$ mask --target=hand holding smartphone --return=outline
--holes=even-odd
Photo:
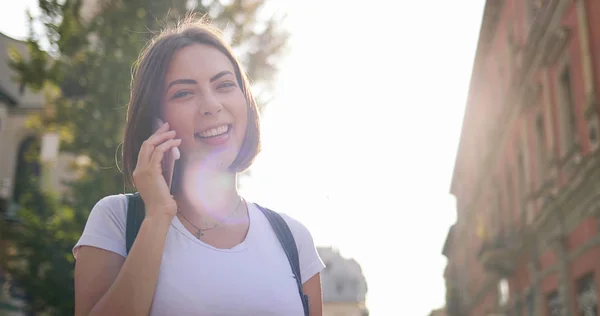
[[[161,163],[162,167],[162,173],[168,186],[172,194],[172,186],[174,173],[175,163],[180,157],[180,150],[176,147],[172,147],[166,154],[163,158]],[[165,123],[159,118],[155,118],[153,125],[153,133]]]

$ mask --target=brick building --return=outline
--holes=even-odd
[[[447,314],[444,308],[442,308],[438,309],[432,310],[428,316],[447,316]]]
[[[597,315],[600,296],[600,154],[599,146],[600,40],[600,0],[488,0],[485,6],[451,188],[457,202],[457,221],[449,230],[443,251],[449,262],[445,271],[448,315],[541,315],[586,316]]]

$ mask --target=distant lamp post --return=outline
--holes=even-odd
[[[499,299],[499,305],[502,306],[506,306],[509,300],[509,284],[507,280],[503,278],[504,279],[501,279],[498,285]]]
[[[12,182],[10,178],[6,177],[2,179],[2,181],[0,183],[0,199],[4,199],[8,200],[11,196],[11,191],[12,187],[11,182]]]
[[[60,142],[60,138],[58,133],[53,132],[51,133],[47,133],[42,136],[41,143],[41,147],[40,160],[42,172],[41,173],[41,190],[45,192],[49,192],[52,187],[52,178],[55,168],[54,168],[57,161],[58,157]]]
[[[0,183],[0,216],[5,215],[8,213],[10,197],[11,195],[11,186],[12,188],[11,182],[12,182],[10,178],[7,177],[2,179]],[[1,285],[1,280],[0,283]]]
[[[58,156],[60,139],[58,133],[47,133],[42,136],[41,148],[41,152],[40,159],[41,163],[49,163],[56,162]]]

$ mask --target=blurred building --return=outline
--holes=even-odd
[[[446,316],[447,314],[445,310],[445,308],[442,308],[438,309],[432,310],[428,316]]]
[[[445,271],[448,315],[582,315],[586,316],[597,315],[600,284],[600,166],[599,136],[600,48],[600,0],[490,0],[486,1],[450,193],[457,198],[457,221],[449,231],[443,252],[449,260]]]
[[[23,58],[27,58],[28,54],[25,41],[16,40],[0,33],[0,220],[10,219],[19,207],[19,201],[25,190],[20,180],[33,176],[41,176],[43,189],[52,189],[59,193],[66,189],[62,181],[71,179],[75,176],[72,172],[68,172],[70,163],[74,162],[74,155],[66,153],[59,153],[58,137],[54,134],[41,135],[29,126],[28,121],[32,115],[40,113],[44,106],[44,96],[42,92],[35,92],[19,83],[16,73],[10,68],[9,63],[13,52],[18,52]],[[0,269],[0,315],[15,315],[8,312],[23,304],[20,291],[7,282],[7,278]],[[0,247],[6,247],[1,240]]]
[[[26,56],[26,42],[16,40],[0,33],[0,221],[11,214],[17,207],[16,201],[21,192],[16,179],[26,176],[21,173],[25,169],[27,163],[25,157],[28,148],[34,146],[38,137],[33,130],[27,127],[26,122],[29,115],[40,111],[43,107],[43,96],[39,93],[35,93],[14,80],[16,74],[9,66],[9,54],[13,49]],[[19,297],[18,291],[9,283],[6,275],[0,270],[0,315],[18,315],[19,310],[23,305],[23,301]],[[0,248],[5,246],[0,239]]]
[[[323,316],[367,316],[368,312],[365,306],[365,298],[367,291],[367,285],[360,266],[354,259],[347,259],[342,257],[337,250],[330,248],[319,247],[318,252],[326,266],[321,275],[323,294]]]
[[[14,49],[22,54],[26,54],[26,43],[6,36],[0,32],[0,157],[0,210],[6,210],[13,195],[15,186],[15,180],[20,169],[19,162],[23,160],[24,151],[36,136],[26,125],[26,120],[31,113],[39,112],[43,106],[43,96],[38,93],[34,93],[29,89],[19,84],[15,79],[16,74],[8,65],[10,51]]]

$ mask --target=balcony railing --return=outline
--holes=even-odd
[[[501,233],[489,240],[484,241],[478,253],[478,258],[480,262],[486,270],[504,275],[510,274],[514,270],[516,263],[516,253],[520,248],[523,242],[521,235],[522,234],[517,231],[511,234]]]
[[[463,304],[464,304],[458,291],[459,290],[455,288],[451,287],[447,288],[446,299],[446,311],[449,316],[460,316],[464,315],[464,310]]]
[[[536,0],[530,4],[529,13],[529,35],[528,40],[535,34],[543,30],[547,25],[549,15],[551,15],[558,1],[556,0]]]

